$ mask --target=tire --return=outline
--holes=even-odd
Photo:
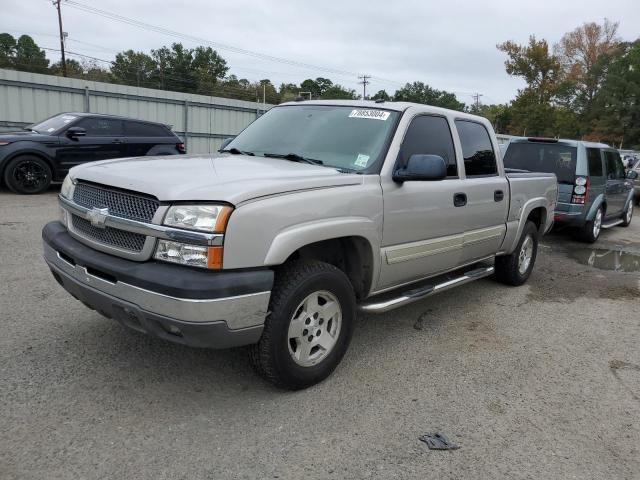
[[[539,232],[535,224],[531,221],[527,221],[525,225],[520,239],[514,251],[510,255],[500,256],[496,257],[495,266],[495,273],[496,279],[500,282],[508,285],[517,286],[524,284],[530,276],[534,266],[537,255]]]
[[[15,193],[22,194],[38,194],[48,189],[51,183],[52,175],[51,169],[46,161],[38,157],[31,155],[23,155],[15,158],[10,161],[7,166],[4,173],[4,180],[9,189]]]
[[[622,217],[623,221],[621,225],[621,226],[625,227],[629,226],[632,220],[633,214],[633,201],[630,201],[628,206],[626,210],[623,214]]]
[[[341,270],[327,263],[316,261],[306,261],[287,264],[278,271],[271,297],[268,314],[260,341],[249,348],[249,356],[253,367],[259,374],[279,388],[294,390],[304,389],[321,381],[331,374],[343,357],[351,340],[356,312],[355,294],[348,278]],[[322,309],[334,313],[330,318],[323,318]],[[307,317],[306,312],[310,313],[316,311]]]
[[[595,243],[599,237],[602,229],[602,224],[604,217],[604,212],[602,207],[598,207],[593,219],[585,223],[580,232],[580,238],[583,242],[590,243]]]

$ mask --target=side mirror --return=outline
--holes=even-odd
[[[219,152],[223,150],[233,141],[235,137],[231,137],[224,139],[218,151],[220,151]]]
[[[67,129],[65,134],[68,138],[72,139],[80,137],[86,136],[86,131],[84,128],[78,127],[69,127],[71,128]]]
[[[441,156],[429,154],[413,154],[409,159],[406,166],[395,171],[393,175],[393,180],[398,182],[411,181],[435,181],[444,179],[447,175],[447,166],[445,161]]]
[[[626,175],[627,179],[635,180],[638,179],[639,174],[638,173],[637,171],[633,170],[630,171],[626,173],[628,174]]]

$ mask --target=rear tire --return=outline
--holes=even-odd
[[[15,193],[22,194],[37,194],[43,192],[50,186],[52,177],[51,169],[45,160],[32,155],[23,155],[15,158],[10,161],[7,166],[4,173],[4,180],[9,189]]]
[[[342,271],[332,265],[317,261],[305,261],[287,264],[277,273],[263,332],[260,341],[250,347],[249,354],[252,365],[259,374],[278,387],[291,390],[303,389],[322,381],[331,374],[343,357],[351,340],[356,313],[355,295],[350,281]]]
[[[525,283],[531,274],[534,266],[537,255],[539,232],[535,224],[531,221],[527,221],[524,228],[520,239],[513,253],[509,255],[495,257],[495,276],[498,281],[505,284],[515,286],[519,286]]]
[[[602,207],[598,207],[593,219],[586,222],[582,229],[580,233],[580,239],[587,243],[595,243],[599,237],[602,229],[602,225],[604,214]]]
[[[622,217],[623,221],[622,226],[627,228],[630,224],[632,220],[633,214],[633,201],[630,201],[626,211],[624,213]]]

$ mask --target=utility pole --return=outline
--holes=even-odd
[[[479,110],[480,104],[480,97],[484,96],[482,95],[484,94],[476,93],[470,96],[475,99],[476,112],[480,111]]]
[[[366,86],[370,83],[369,80],[372,77],[369,75],[362,75],[357,77],[363,81],[357,83],[364,85],[363,86],[363,100],[367,99],[366,98]]]
[[[53,4],[57,9],[58,16],[59,30],[60,41],[61,51],[61,60],[63,76],[67,78],[67,72],[65,54],[65,49],[64,34],[62,25],[61,6],[61,0],[52,0]]]

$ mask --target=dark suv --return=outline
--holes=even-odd
[[[52,181],[62,181],[70,168],[81,163],[114,158],[153,155],[173,155],[186,153],[183,142],[169,127],[163,124],[115,116],[86,113],[63,113],[50,118],[38,124],[25,128],[25,131],[0,134],[0,177],[13,192],[24,194],[38,193],[48,188]]]

